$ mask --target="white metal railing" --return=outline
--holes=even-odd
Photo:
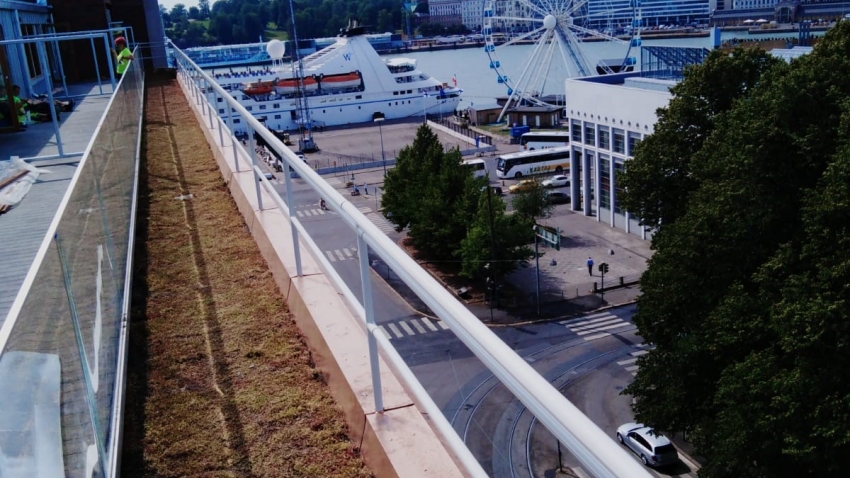
[[[497,336],[367,218],[348,200],[299,158],[178,48],[173,47],[180,80],[191,89],[192,98],[207,117],[211,129],[219,128],[219,145],[224,146],[224,129],[229,128],[236,171],[240,171],[240,151],[252,160],[248,169],[253,170],[259,206],[262,210],[262,188],[266,190],[278,207],[287,212],[292,229],[297,275],[302,275],[299,239],[305,244],[357,315],[366,325],[376,410],[383,411],[377,350],[382,351],[386,360],[400,373],[400,378],[413,393],[466,471],[472,476],[488,476],[440,410],[375,323],[371,289],[371,278],[368,256],[370,250],[383,260],[484,364],[582,464],[585,469],[598,478],[643,478],[651,475]],[[294,209],[290,174],[285,174],[286,202],[279,196],[258,166],[254,145],[254,131],[283,159],[285,171],[294,171],[338,213],[340,218],[357,235],[361,281],[364,299],[362,305],[310,237],[298,218],[290,212]],[[237,112],[248,129],[249,144],[245,149],[233,135],[233,111]],[[221,118],[210,104],[217,105],[220,97],[228,118]]]

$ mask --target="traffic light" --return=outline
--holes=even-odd
[[[603,274],[607,273],[609,269],[608,264],[606,263],[600,263],[598,266],[598,270]]]

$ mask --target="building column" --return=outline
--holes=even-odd
[[[592,214],[591,201],[591,164],[589,159],[587,156],[587,151],[585,151],[582,162],[583,166],[582,170],[583,180],[583,211],[585,216],[589,216]]]
[[[610,201],[610,226],[615,228],[615,204],[616,196],[615,192],[616,188],[615,171],[615,160],[613,156],[609,159],[609,181],[610,189],[609,193]]]
[[[598,154],[594,152],[594,170],[595,174],[594,183],[594,188],[596,204],[596,218],[598,222],[601,221],[600,197],[601,189],[601,176],[600,172],[601,168],[600,159]],[[586,197],[589,198],[591,197],[589,188],[588,188]]]
[[[580,198],[580,178],[579,173],[580,169],[584,169],[584,155],[580,149],[573,148],[570,155],[570,196],[571,194],[570,209],[573,211],[579,211],[580,207],[579,202],[576,198]]]

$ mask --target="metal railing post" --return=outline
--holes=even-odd
[[[210,115],[209,109],[209,105],[207,93],[206,81],[202,76],[200,79],[200,89],[202,102],[201,105],[203,114]]]
[[[239,164],[237,146],[238,138],[236,138],[233,120],[232,108],[225,101],[225,107],[227,108],[228,116],[228,124],[229,126],[232,145],[234,160],[234,166],[236,172],[241,172]]]
[[[376,327],[372,327],[375,323],[373,299],[371,281],[371,270],[368,258],[368,246],[363,237],[363,231],[358,228],[356,232],[358,243],[358,254],[360,266],[360,275],[362,287],[363,305],[367,327],[367,338],[373,390],[375,405],[375,409],[377,413],[383,413],[384,409],[383,404],[378,351],[377,344],[374,333],[380,333]]]
[[[296,272],[298,277],[303,276],[302,263],[298,233],[294,223],[294,200],[292,192],[291,177],[289,173],[290,169],[288,163],[283,162],[283,170],[286,193],[287,206],[289,210],[289,220],[292,232],[293,247],[296,263]]]
[[[223,151],[224,144],[223,140],[224,120],[218,111],[218,108],[216,108],[216,114],[218,126],[219,134],[219,144]],[[214,100],[217,100],[219,96],[215,89],[213,92]],[[225,101],[222,100],[223,105],[227,106]]]
[[[209,116],[209,125],[210,129],[214,129],[213,118],[214,114],[213,109],[215,106],[215,93],[214,89],[210,87],[211,88],[205,88],[205,92],[204,97],[207,102],[207,112]],[[212,93],[212,101],[210,101],[210,93]],[[215,109],[216,114],[218,109]]]
[[[255,182],[255,186],[259,210],[262,211],[263,207],[262,199],[261,180],[259,176],[257,159],[256,156],[256,142],[254,138],[254,130],[250,124],[248,126],[249,144],[249,153]]]

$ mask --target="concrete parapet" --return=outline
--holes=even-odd
[[[296,272],[291,226],[286,212],[278,208],[267,193],[262,193],[263,210],[259,209],[254,178],[244,158],[240,160],[241,173],[235,171],[233,147],[229,137],[225,136],[223,146],[219,145],[218,125],[210,129],[209,120],[199,106],[193,101],[187,85],[181,81],[181,87],[196,116],[232,196],[272,273],[313,354],[317,366],[323,373],[337,403],[345,415],[351,440],[360,445],[360,452],[374,474],[379,477],[460,477],[465,476],[424,415],[384,361],[380,363],[384,413],[377,413],[375,409],[365,326],[345,304],[303,242],[300,244],[303,274],[299,277]]]

